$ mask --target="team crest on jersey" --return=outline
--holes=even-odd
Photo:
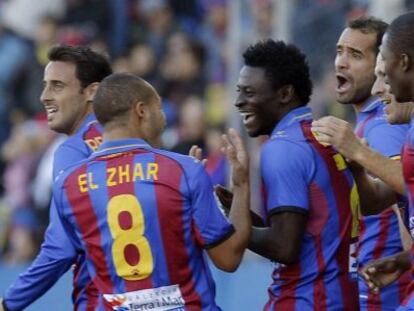
[[[150,310],[155,311],[161,311],[184,310],[185,303],[178,285],[171,285],[162,287],[142,290],[119,294],[105,294],[103,295],[105,299],[111,306],[113,310],[118,311]]]
[[[122,306],[126,300],[126,297],[123,295],[113,295],[113,297],[105,298],[109,303],[111,306],[113,310],[120,311],[126,311],[130,309]]]

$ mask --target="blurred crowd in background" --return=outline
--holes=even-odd
[[[53,153],[57,145],[66,138],[49,130],[39,97],[43,86],[42,78],[48,49],[55,44],[88,45],[94,49],[106,53],[111,60],[115,72],[131,72],[144,78],[154,85],[162,97],[168,125],[163,137],[164,148],[186,154],[194,143],[202,147],[208,160],[207,170],[215,183],[226,184],[227,166],[219,151],[220,136],[234,113],[232,103],[235,87],[229,72],[230,62],[241,57],[232,53],[231,26],[235,14],[233,1],[238,1],[241,14],[236,14],[238,19],[239,47],[243,48],[262,38],[275,37],[275,19],[280,17],[277,11],[289,6],[285,38],[296,44],[307,54],[314,82],[314,93],[311,106],[317,115],[332,114],[349,119],[349,110],[335,103],[333,64],[336,41],[347,20],[366,14],[374,15],[387,21],[407,10],[414,9],[414,0],[173,0],[0,0],[0,258],[11,264],[28,262],[36,254],[48,221]]]

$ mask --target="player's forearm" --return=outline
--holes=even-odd
[[[250,214],[252,225],[256,227],[264,227],[265,225],[264,221],[263,220],[259,215],[252,211],[250,211]]]
[[[229,216],[229,218],[235,228],[235,232],[226,240],[214,247],[209,249],[208,253],[215,266],[220,269],[227,272],[234,272],[239,266],[250,237],[251,227],[251,223],[249,205],[250,200],[249,187],[248,183],[240,187],[239,186],[235,187],[231,210]]]
[[[39,255],[29,268],[24,273],[20,274],[13,284],[7,289],[3,298],[9,310],[22,310],[38,299],[52,287],[66,271],[67,271],[75,261],[57,260],[52,259],[48,260]]]
[[[368,171],[372,174],[376,176],[384,182],[391,188],[396,192],[402,195],[405,195],[405,187],[403,175],[402,170],[402,166],[400,161],[396,161],[384,156],[370,148],[366,146],[360,146],[355,152],[352,160],[356,161]]]
[[[262,256],[273,261],[276,261],[280,263],[289,265],[294,263],[298,260],[299,256],[299,252],[295,251],[295,248],[291,247],[286,241],[290,241],[289,237],[285,237],[282,233],[278,238],[273,234],[269,227],[263,228],[253,227],[252,229],[250,241],[248,247],[249,249],[257,254]]]
[[[383,182],[379,179],[375,179],[370,176],[363,170],[356,170],[358,171],[353,171],[353,173],[358,189],[360,200],[361,213],[364,215],[373,215],[378,214],[393,204],[397,202],[397,197],[394,191]]]
[[[407,271],[411,269],[411,250],[407,250],[399,253],[395,255],[395,259],[397,263],[398,267],[400,267],[401,270]]]
[[[241,258],[247,246],[250,237],[251,231],[251,225],[250,204],[250,195],[249,184],[247,183],[240,186],[234,187],[233,191],[234,197],[233,195],[232,207],[229,214],[229,218],[231,222],[235,228],[235,232],[231,238],[233,241],[233,251]]]
[[[393,208],[395,214],[396,214],[398,221],[398,225],[400,233],[401,243],[402,241],[403,250],[411,250],[412,245],[413,243],[412,238],[410,234],[406,225],[405,224],[401,214],[400,210],[397,205],[395,205],[391,208]]]

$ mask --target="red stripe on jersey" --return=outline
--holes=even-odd
[[[310,186],[310,202],[311,208],[307,227],[307,231],[312,235],[314,240],[316,257],[319,271],[325,271],[326,266],[323,255],[323,250],[321,238],[321,234],[329,218],[329,208],[327,200],[323,191],[319,188],[317,184],[313,183]],[[316,303],[320,306],[318,310],[322,311],[326,310],[326,298],[327,300],[326,290],[323,277],[325,275],[321,274],[317,276],[314,285],[314,303]],[[318,210],[314,210],[316,206]]]
[[[373,259],[378,259],[382,257],[384,256],[382,254],[385,248],[388,234],[390,227],[390,221],[389,221],[392,216],[394,216],[394,211],[392,208],[388,208],[388,209],[381,213],[380,222],[379,224],[380,226],[376,243],[373,254]]]
[[[189,265],[190,258],[186,248],[183,218],[184,214],[183,207],[183,198],[180,190],[182,177],[184,179],[182,168],[173,160],[161,155],[155,155],[155,161],[159,164],[158,176],[158,180],[155,184],[155,190],[157,202],[158,215],[164,250],[171,284],[180,284],[180,289],[186,304],[186,310],[201,310],[201,301],[200,297],[196,291],[191,269]]]
[[[96,307],[98,303],[98,297],[99,293],[95,286],[94,282],[91,279],[86,286],[85,291],[87,299],[87,306],[86,311],[95,311]],[[96,278],[96,276],[94,279],[95,282]]]
[[[99,128],[98,127],[98,122],[95,120],[90,123],[87,130],[83,135],[83,139],[86,144],[92,149],[90,150],[96,151],[99,146],[102,142],[102,134]]]
[[[263,221],[264,225],[270,226],[269,225],[268,214],[267,209],[268,195],[263,178],[261,178],[260,183],[261,190],[263,202],[261,202],[261,217]]]
[[[360,217],[359,220],[359,233],[360,237],[363,237],[365,235],[366,231],[366,225],[364,219],[364,217]],[[358,242],[357,253],[360,254],[360,250],[362,245],[363,244],[359,243]]]
[[[120,167],[124,168],[128,166],[131,171],[134,167],[134,156],[140,154],[147,153],[148,151],[141,149],[133,152],[120,153],[118,156],[113,158],[107,162],[107,173],[110,168],[116,168]],[[110,199],[118,195],[126,194],[130,194],[135,196],[135,183],[131,180],[128,182],[117,183],[116,185],[107,187],[109,199]],[[153,284],[152,280],[151,275],[146,278],[141,280],[132,281],[124,279],[126,289],[128,292],[142,289],[153,288]],[[128,175],[129,176],[133,175],[130,172]]]
[[[279,274],[281,280],[292,280],[294,281],[289,281],[285,283],[281,287],[280,294],[280,298],[274,304],[274,311],[296,311],[295,305],[296,299],[296,290],[297,284],[301,278],[301,267],[300,263],[295,263],[297,264],[291,265],[287,268],[282,268]]]
[[[348,271],[349,267],[349,255],[351,240],[351,229],[352,223],[350,197],[351,187],[345,174],[337,169],[335,161],[333,157],[337,152],[330,146],[326,147],[322,145],[316,140],[311,131],[311,122],[305,120],[301,125],[304,135],[323,159],[330,175],[331,185],[336,201],[336,208],[339,222],[341,242],[336,253],[336,260],[340,269],[339,280],[341,285],[342,299],[344,307],[344,310],[354,310],[359,303],[358,298],[357,282],[350,282]]]
[[[82,165],[68,176],[64,184],[65,191],[78,227],[82,235],[82,238],[85,242],[88,255],[96,267],[96,271],[99,276],[99,282],[97,279],[97,285],[103,293],[113,293],[113,286],[109,271],[108,266],[105,260],[106,257],[104,252],[101,247],[102,237],[98,225],[98,220],[92,205],[88,192],[81,193],[78,184],[78,176],[82,174],[86,174],[86,165]]]

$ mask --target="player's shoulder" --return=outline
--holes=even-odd
[[[279,153],[283,155],[287,155],[290,153],[311,153],[311,150],[308,141],[299,127],[295,127],[290,129],[286,131],[279,131],[274,133],[264,144],[262,148],[262,152],[267,153]]]
[[[384,109],[383,105],[377,108],[376,114],[372,121],[367,124],[366,129],[366,136],[378,135],[384,138],[388,136],[392,136],[399,135],[405,136],[406,133],[409,127],[407,124],[390,124],[387,119]]]
[[[70,176],[83,167],[86,167],[89,159],[86,158],[84,159],[76,162],[69,165],[63,169],[58,172],[57,173],[55,177],[54,182],[57,186],[62,186],[65,181]]]
[[[64,152],[68,152],[68,150],[74,150],[83,151],[87,150],[87,146],[85,142],[82,138],[83,137],[76,135],[72,135],[74,136],[70,136],[59,145],[56,150],[56,153]]]
[[[165,160],[163,161],[168,161],[175,164],[180,166],[183,170],[196,169],[202,166],[201,162],[195,158],[191,156],[185,155],[170,151],[158,149],[153,149],[152,151],[157,155],[159,159],[158,160],[160,161]]]

